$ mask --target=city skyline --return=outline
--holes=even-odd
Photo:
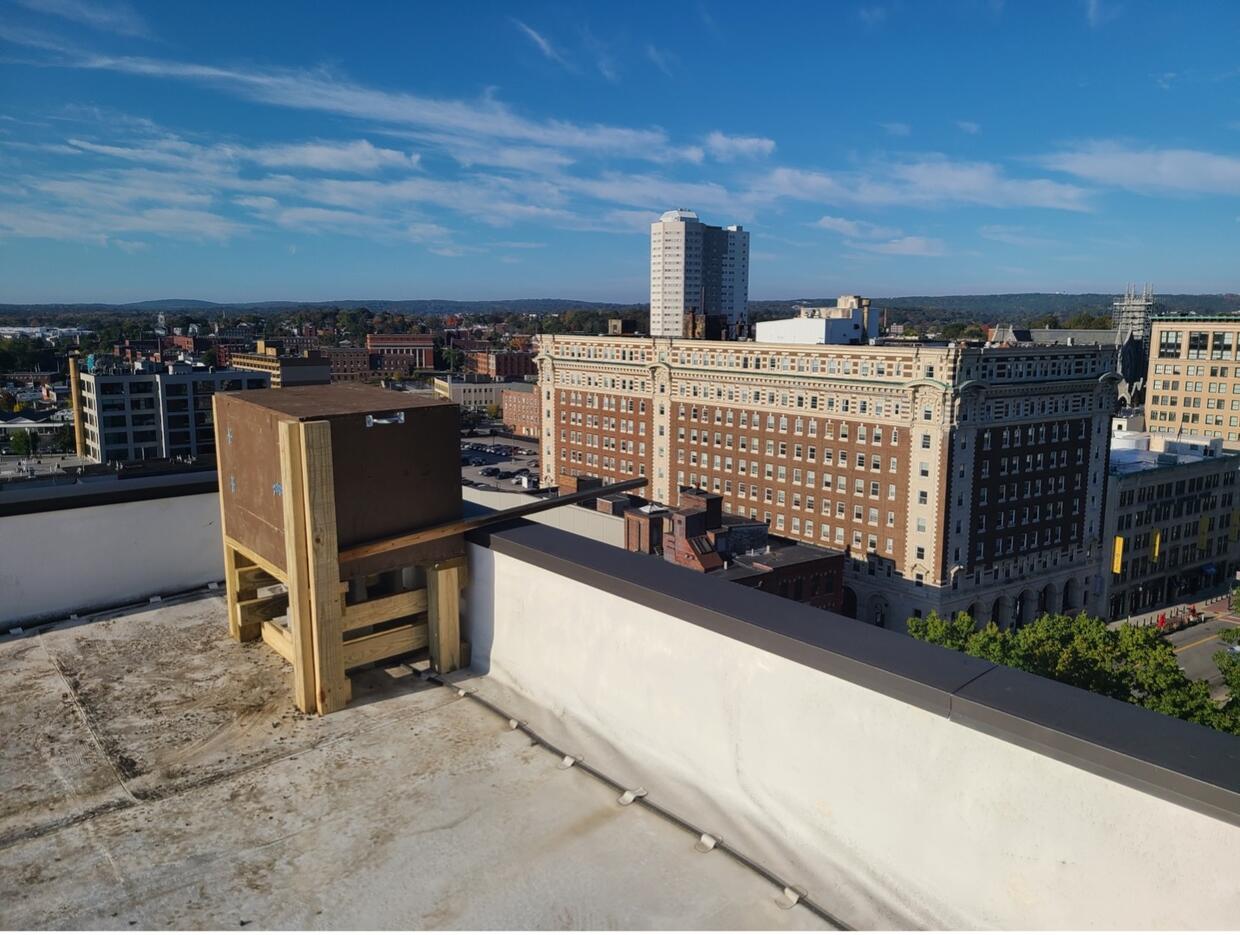
[[[691,208],[708,224],[743,224],[752,237],[750,297],[1113,291],[1138,278],[1165,292],[1234,292],[1234,245],[1240,235],[1240,74],[1229,46],[1240,12],[1221,2],[1179,11],[1144,3],[1066,2],[1034,9],[968,0],[930,10],[897,3],[804,8],[775,23],[744,7],[719,4],[613,14],[547,5],[469,9],[308,10],[296,5],[222,6],[201,10],[79,0],[6,0],[0,38],[6,96],[0,103],[0,148],[6,204],[0,207],[0,302],[124,302],[180,296],[227,302],[359,295],[480,299],[545,296],[634,303],[648,298],[648,227],[665,209]]]

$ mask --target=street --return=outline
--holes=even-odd
[[[1240,627],[1240,618],[1230,613],[1212,618],[1205,622],[1171,634],[1167,638],[1173,647],[1181,667],[1189,678],[1209,680],[1213,697],[1220,698],[1225,692],[1221,676],[1212,659],[1213,654],[1227,647],[1219,638],[1219,632],[1232,627]]]

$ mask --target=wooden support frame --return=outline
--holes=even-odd
[[[329,422],[279,422],[278,438],[285,549],[283,569],[222,530],[230,635],[239,641],[260,640],[293,666],[293,698],[299,710],[325,715],[341,709],[351,700],[352,686],[347,670],[428,648],[435,672],[448,672],[467,664],[468,645],[460,639],[460,594],[468,574],[463,556],[425,568],[426,587],[381,595],[356,604],[347,604],[348,583],[340,581],[340,555],[336,535],[335,495]],[[284,591],[259,597],[258,591],[282,584]],[[221,475],[221,517],[226,479]],[[217,447],[225,442],[217,425]],[[387,587],[399,582],[389,576]],[[283,615],[287,625],[276,622]]]
[[[339,552],[337,544],[334,481],[329,423],[325,421],[293,423],[300,436],[300,454],[304,481],[303,500],[310,611],[313,624],[313,650],[318,714],[327,714],[342,709],[351,697],[351,685],[345,674],[343,647],[343,617],[339,593]]]

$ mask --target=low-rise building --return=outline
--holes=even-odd
[[[269,388],[269,374],[239,370],[221,370],[181,363],[167,364],[163,369],[140,369],[128,372],[97,372],[80,374],[85,454],[96,462],[124,461],[187,456],[215,455],[212,397],[217,392]]]
[[[503,385],[501,393],[502,418],[505,425],[515,434],[536,440],[540,438],[541,432],[540,403],[537,385],[532,383],[510,383]]]
[[[834,345],[861,345],[879,337],[878,314],[871,311],[870,299],[859,296],[840,296],[836,306],[816,307],[798,307],[798,317],[759,322],[755,327],[756,341],[767,343]]]
[[[1112,439],[1104,519],[1105,567],[1101,576],[1103,612],[1112,620],[1192,601],[1218,591],[1240,565],[1240,518],[1236,514],[1235,496],[1240,454],[1225,452],[1220,439],[1186,436],[1178,437],[1138,432],[1116,432]]]
[[[433,391],[436,396],[450,400],[460,406],[464,410],[478,411],[500,406],[502,402],[502,393],[510,384],[494,381],[487,377],[470,374],[465,376],[450,376],[442,378],[435,378],[433,382]]]
[[[844,552],[769,536],[767,523],[723,513],[721,496],[698,489],[687,489],[679,491],[680,505],[672,510],[649,503],[624,508],[626,549],[664,557],[665,561],[827,610],[838,611],[843,603]]]
[[[1225,449],[1240,450],[1240,312],[1215,315],[1160,315],[1150,319],[1146,415],[1149,432],[1174,435],[1185,432],[1223,440]]]
[[[470,350],[465,353],[465,371],[499,379],[510,378],[521,378],[525,376],[535,374],[537,370],[532,352],[507,350]]]
[[[298,353],[284,352],[279,343],[258,340],[254,353],[235,353],[231,355],[231,366],[235,369],[269,374],[271,388],[323,384],[331,382],[331,368],[329,360],[316,350],[305,350]]]
[[[414,371],[432,369],[434,365],[434,338],[428,334],[367,334],[366,348],[371,357],[371,368],[382,376],[399,377]]]
[[[327,347],[320,350],[329,361],[332,382],[361,382],[371,378],[370,353],[363,347]]]

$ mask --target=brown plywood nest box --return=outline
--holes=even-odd
[[[460,519],[462,502],[459,477],[459,407],[454,403],[356,384],[337,384],[218,394],[215,399],[220,495],[227,536],[281,570],[287,571],[279,428],[281,422],[327,422],[330,427],[331,464],[335,502],[337,544],[339,551]],[[454,535],[340,563],[340,576],[345,579],[447,560],[464,554],[463,537]]]

